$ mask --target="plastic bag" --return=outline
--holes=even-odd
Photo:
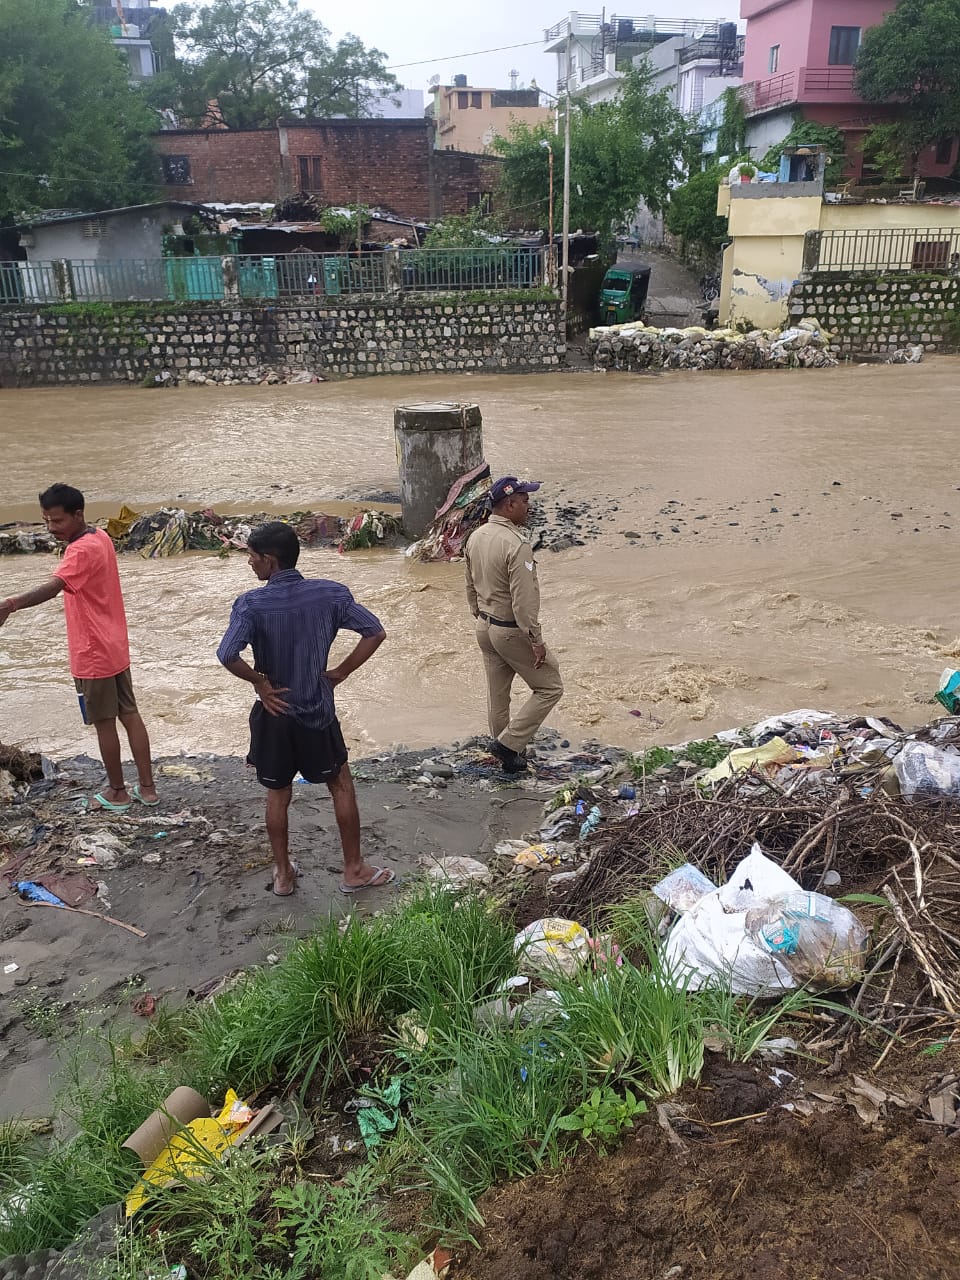
[[[590,934],[579,923],[563,918],[543,918],[528,925],[515,936],[514,951],[518,958],[519,972],[532,976],[554,976],[558,974],[573,975],[590,956]]]
[[[807,893],[756,845],[736,868],[725,886],[700,898],[674,925],[665,943],[665,957],[676,984],[695,991],[712,984],[728,986],[733,994],[774,995],[801,985],[848,986],[862,975],[867,932],[850,911],[823,895]]]
[[[942,674],[938,691],[935,696],[937,701],[941,703],[950,715],[956,714],[960,708],[960,672],[954,669],[946,668]]]
[[[906,799],[929,797],[947,797],[960,799],[960,752],[948,747],[938,747],[928,743],[913,740],[906,743],[895,759],[893,767],[899,783],[902,796]]]
[[[780,737],[774,737],[760,747],[736,748],[730,752],[728,756],[704,775],[704,782],[716,782],[753,768],[768,769],[772,767],[797,762],[801,757],[796,749]]]
[[[678,913],[688,911],[703,895],[716,891],[716,886],[697,868],[689,862],[675,869],[653,886],[652,893]]]
[[[800,885],[776,863],[767,857],[755,841],[749,854],[735,868],[726,884],[717,891],[721,905],[729,912],[744,912],[768,900],[800,890]]]
[[[868,932],[852,912],[825,895],[802,891],[785,895],[747,912],[744,923],[747,934],[784,965],[800,985],[809,985],[816,988],[847,987],[862,977]]]

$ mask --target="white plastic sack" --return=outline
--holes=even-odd
[[[766,857],[759,844],[755,842],[749,854],[737,865],[726,884],[717,891],[721,905],[727,912],[744,912],[769,899],[800,890],[800,885],[776,863]]]
[[[694,992],[710,985],[727,985],[734,994],[757,995],[775,995],[795,987],[796,983],[788,969],[747,935],[744,927],[745,913],[725,913],[716,892],[703,898],[673,926],[665,945],[665,958],[672,980]]]
[[[488,884],[492,879],[492,874],[487,866],[475,859],[464,856],[451,855],[432,859],[427,868],[427,878],[442,882],[444,887],[459,888],[471,883]]]
[[[938,747],[926,742],[908,741],[894,760],[894,769],[900,784],[901,794],[905,799],[931,797],[945,797],[960,799],[960,752],[948,747]]]
[[[520,973],[535,976],[573,975],[590,955],[590,934],[577,922],[562,918],[543,918],[528,925],[515,936],[514,947]]]
[[[756,845],[737,867],[726,885],[700,899],[673,927],[665,945],[665,958],[676,982],[696,991],[711,984],[726,984],[734,994],[774,996],[807,983],[820,987],[849,985],[862,975],[867,932],[852,913],[826,896],[807,893]]]

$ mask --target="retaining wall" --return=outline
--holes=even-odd
[[[788,310],[791,321],[806,316],[817,318],[836,338],[836,342],[845,353],[887,353],[907,345],[921,344],[927,351],[942,348],[955,349],[960,343],[960,277],[924,274],[891,275],[874,277],[855,276],[848,273],[818,274],[795,282],[789,297]]]
[[[430,303],[391,303],[316,307],[248,305],[223,307],[204,304],[173,307],[147,304],[79,305],[0,310],[0,386],[47,385],[96,382],[141,382],[152,375],[169,374],[182,381],[259,381],[274,371],[282,376],[300,372],[328,377],[456,371],[534,372],[555,369],[563,363],[566,348],[559,301]]]

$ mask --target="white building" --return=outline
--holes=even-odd
[[[406,119],[423,118],[425,110],[425,96],[423,91],[402,88],[392,93],[379,94],[368,106],[369,116],[386,119]]]
[[[736,24],[677,18],[606,16],[573,11],[544,33],[544,52],[556,55],[558,95],[566,92],[568,58],[570,92],[592,103],[613,99],[624,72],[647,57],[655,69],[657,88],[667,88],[680,110],[696,116],[704,105],[718,97],[728,85],[741,82],[743,41],[737,34]]]
[[[129,8],[123,5],[98,4],[93,7],[93,17],[97,25],[108,29],[112,42],[128,63],[131,82],[136,83],[155,75],[160,68],[157,56],[150,39],[151,29],[156,21],[166,15],[166,9],[152,7],[150,0],[136,0],[135,6]]]
[[[654,70],[654,88],[667,90],[674,104],[686,117],[698,117],[703,109],[719,99],[727,88],[742,85],[743,59],[743,37],[738,35],[735,23],[721,24],[719,37],[705,36],[698,39],[684,35],[673,37],[656,45],[647,53],[634,58],[634,66],[646,58]]]
[[[566,93],[568,57],[570,93],[593,104],[614,99],[625,71],[647,61],[653,70],[653,88],[667,91],[676,108],[693,120],[705,120],[716,150],[716,125],[712,122],[725,89],[742,84],[744,39],[734,22],[721,23],[679,18],[625,17],[572,12],[544,33],[544,51],[557,57],[557,95]],[[641,204],[627,232],[627,240],[648,244],[660,244],[663,239],[663,221]]]

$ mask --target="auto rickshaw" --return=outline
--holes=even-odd
[[[622,323],[642,319],[648,292],[651,270],[650,266],[631,266],[618,264],[609,269],[603,279],[601,289],[601,324],[606,325]]]

